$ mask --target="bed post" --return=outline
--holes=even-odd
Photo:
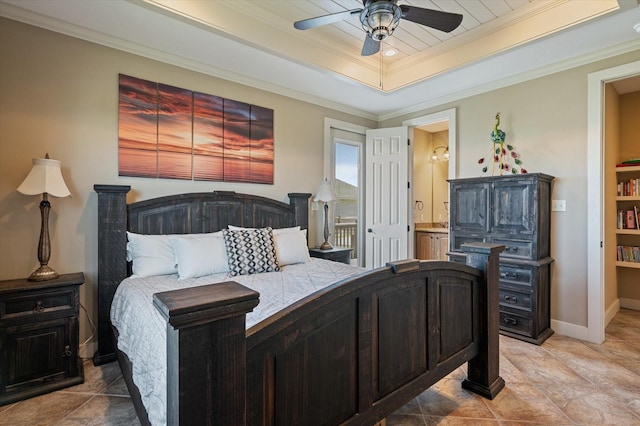
[[[127,239],[126,234],[126,196],[130,189],[129,185],[94,185],[94,189],[98,196],[98,334],[98,348],[93,358],[94,365],[99,365],[116,360],[115,348],[112,336],[110,317],[110,309],[114,294],[119,284],[127,275],[127,265],[125,256]]]
[[[462,251],[466,253],[466,264],[483,271],[486,285],[480,292],[480,328],[481,332],[479,352],[477,356],[469,361],[467,379],[463,381],[462,387],[491,400],[505,387],[505,382],[499,375],[499,255],[504,249],[503,245],[483,243],[471,243],[461,245]]]
[[[154,305],[167,321],[167,426],[230,425],[246,425],[246,330],[245,323],[246,313],[251,311],[259,302],[259,294],[235,282],[214,284],[158,293],[154,294]]]
[[[287,193],[290,200],[290,205],[294,208],[295,220],[296,225],[300,225],[302,229],[307,229],[308,225],[309,211],[308,212],[309,205],[308,201],[311,196],[311,193]]]

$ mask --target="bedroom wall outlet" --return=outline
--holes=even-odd
[[[566,211],[566,200],[552,200],[552,211]]]
[[[313,201],[311,204],[311,207],[312,211],[317,211],[318,209],[318,203],[317,201]]]

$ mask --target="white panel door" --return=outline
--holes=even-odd
[[[366,190],[365,227],[366,231],[365,256],[365,266],[370,269],[383,266],[388,262],[407,258],[408,249],[408,127],[393,128],[368,130],[366,134],[366,152],[365,183]]]

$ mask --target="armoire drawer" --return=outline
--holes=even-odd
[[[452,231],[450,234],[450,247],[452,251],[461,252],[461,245],[468,243],[482,243],[487,242],[487,238],[483,236],[456,232]]]
[[[508,265],[501,263],[499,267],[499,275],[501,284],[515,285],[531,287],[532,285],[532,269],[525,267],[521,267]]]
[[[492,243],[505,245],[505,250],[501,253],[501,257],[507,257],[523,259],[533,259],[533,252],[534,250],[532,241],[518,240],[507,239],[503,238],[499,238],[493,237],[491,240]]]
[[[506,312],[501,310],[500,313],[500,326],[501,330],[507,331],[524,335],[529,336],[533,336],[533,320],[532,318],[514,314],[510,312]]]
[[[506,307],[527,311],[531,312],[532,306],[532,292],[523,292],[515,291],[510,289],[500,288],[499,293],[499,302],[501,306]]]

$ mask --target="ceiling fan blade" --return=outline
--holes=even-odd
[[[436,29],[445,32],[450,32],[456,29],[462,21],[463,17],[461,14],[446,12],[430,9],[421,8],[407,5],[400,5],[402,13],[401,18],[410,21]]]
[[[301,30],[305,30],[310,29],[329,24],[343,20],[353,15],[360,13],[363,9],[353,9],[340,12],[316,17],[298,21],[294,22],[294,28]]]
[[[367,33],[364,43],[361,54],[363,56],[369,56],[379,52],[380,48],[380,41],[376,40],[375,40],[368,34]]]

